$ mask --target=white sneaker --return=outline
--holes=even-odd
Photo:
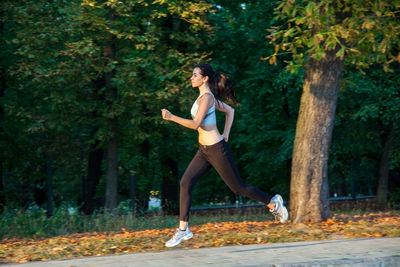
[[[174,247],[179,244],[184,240],[188,240],[192,238],[193,237],[193,233],[190,230],[188,226],[185,231],[180,230],[177,228],[175,233],[173,237],[165,243],[166,247]]]
[[[288,218],[288,212],[285,206],[284,205],[282,197],[278,194],[272,198],[270,202],[272,202],[275,204],[275,208],[272,210],[269,211],[275,216],[275,220],[279,220],[282,223],[286,222]]]

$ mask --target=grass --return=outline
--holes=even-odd
[[[0,239],[11,238],[31,238],[35,239],[79,233],[120,231],[123,228],[130,231],[137,231],[149,229],[163,229],[176,227],[178,223],[178,216],[165,216],[160,213],[156,213],[143,215],[132,215],[134,214],[117,215],[105,212],[101,213],[96,213],[90,216],[82,214],[69,215],[68,210],[62,208],[57,210],[51,218],[47,218],[44,210],[30,210],[26,211],[21,209],[6,209],[0,218]],[[210,216],[193,215],[190,219],[190,225],[198,225],[211,222],[220,222],[227,221],[238,222],[246,220],[249,221],[266,221],[274,219],[269,213],[249,213],[241,215],[231,215],[221,212],[216,215]]]

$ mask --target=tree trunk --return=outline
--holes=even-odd
[[[384,144],[383,151],[381,156],[379,172],[379,176],[377,194],[377,200],[382,203],[386,203],[387,199],[388,189],[389,171],[390,159],[390,151],[393,145],[393,135],[394,131],[393,126],[393,122],[389,127],[385,136],[384,140]]]
[[[149,140],[145,139],[139,146],[141,155],[145,158],[144,162],[138,166],[137,165],[138,170],[144,178],[142,181],[140,190],[137,190],[136,195],[137,205],[136,207],[138,211],[146,211],[149,206],[149,193],[152,188],[151,185],[152,185],[151,178],[154,172],[151,167],[150,160],[150,154],[151,146]]]
[[[296,133],[293,152],[290,194],[290,214],[291,218],[294,223],[305,222],[318,222],[326,219],[330,217],[329,204],[328,178],[327,174],[328,166],[328,156],[334,123],[334,119],[337,100],[337,95],[343,62],[340,58],[336,58],[336,50],[331,51],[326,51],[326,56],[320,61],[310,58],[305,66],[305,75],[299,113],[296,128]]]
[[[0,213],[1,213],[6,203],[5,202],[5,197],[3,183],[3,161],[0,161]],[[0,94],[0,98],[3,98],[6,86],[6,72],[4,67],[0,67]],[[0,105],[0,120],[3,120],[4,112],[4,105]],[[3,124],[0,124],[0,129],[1,133],[4,133]],[[3,24],[4,23],[0,22],[0,28],[3,29]]]
[[[86,179],[82,176],[82,194],[83,204],[82,211],[86,214],[92,214],[96,208],[100,208],[104,204],[103,198],[96,198],[97,187],[101,178],[103,174],[102,165],[104,157],[104,147],[100,145],[100,140],[95,139],[93,144],[90,145],[90,150],[88,156],[88,163]],[[93,92],[91,96],[94,101],[102,101],[104,98],[104,94],[102,91],[105,86],[105,79],[104,75],[100,77],[92,82]],[[92,120],[101,120],[101,112],[96,110],[92,112]],[[91,132],[91,136],[95,136],[96,132],[99,128],[93,128]]]
[[[1,161],[0,164],[0,214],[2,213],[6,204],[5,201],[5,195],[3,183],[3,165]]]
[[[108,143],[107,152],[107,163],[106,186],[106,191],[105,208],[110,210],[115,209],[118,205],[118,140],[116,135],[117,133],[117,119],[113,119],[109,121],[109,125],[112,131],[113,135],[110,139]]]
[[[129,176],[129,207],[131,211],[136,212],[136,180],[135,167],[132,168],[132,172]]]
[[[91,149],[89,153],[87,179],[83,186],[85,186],[82,193],[83,197],[83,201],[84,201],[82,210],[86,214],[91,214],[98,206],[95,197],[97,185],[98,185],[102,174],[102,170],[101,167],[103,159],[103,149],[99,148],[97,143],[91,145]]]
[[[5,198],[3,182],[3,159],[1,159],[0,164],[0,213],[1,213],[6,204],[5,202]],[[6,67],[2,64],[1,63],[0,70],[0,98],[1,100],[4,96],[5,91],[6,87]],[[0,120],[3,121],[4,111],[4,104],[0,106]],[[3,21],[0,21],[0,26],[1,32],[3,35],[6,31]],[[1,123],[0,126],[0,132],[3,133],[5,129],[3,129],[3,123]],[[3,40],[2,39],[1,45],[2,43],[2,48],[4,44]]]
[[[178,214],[179,208],[179,198],[178,191],[179,191],[178,163],[177,161],[171,158],[168,158],[163,161],[163,176],[161,194],[161,203],[163,211],[173,214]]]
[[[46,214],[47,218],[50,218],[53,214],[53,204],[52,206],[53,198],[53,194],[52,179],[53,175],[52,168],[52,160],[48,152],[46,152],[46,162],[47,160],[46,169],[47,174],[46,185],[46,201],[47,205],[46,210]]]
[[[118,118],[115,116],[108,119],[108,125],[110,132],[110,137],[108,142],[107,151],[107,166],[106,185],[105,208],[111,210],[116,208],[118,204]],[[112,86],[112,80],[114,76],[114,72],[115,71],[111,70],[105,73],[105,81],[108,105],[111,110],[113,105],[116,100],[117,96],[117,89]],[[107,59],[107,63],[115,61],[116,55],[115,37],[112,35],[110,35],[105,47],[104,55]],[[107,19],[111,26],[115,19],[115,12],[113,8],[109,8],[108,18]]]

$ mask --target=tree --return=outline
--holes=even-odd
[[[393,73],[386,73],[376,68],[366,70],[366,75],[353,73],[351,78],[347,76],[358,83],[348,85],[350,92],[343,92],[344,96],[350,98],[347,106],[351,108],[350,113],[346,114],[349,119],[352,128],[357,127],[358,131],[354,133],[351,143],[362,147],[362,149],[354,147],[353,149],[358,155],[353,156],[359,159],[363,157],[362,153],[375,152],[377,160],[377,186],[376,195],[379,202],[386,203],[389,190],[389,174],[390,170],[393,166],[391,158],[392,151],[396,148],[395,136],[398,136],[400,109],[400,93],[398,85],[400,81],[399,70],[399,65]],[[362,124],[356,126],[357,121]],[[363,128],[368,130],[363,132]],[[357,107],[355,109],[350,106]],[[350,150],[348,154],[352,154]]]
[[[60,86],[53,78],[52,68],[56,66],[57,51],[60,47],[60,41],[64,36],[60,27],[60,14],[61,6],[54,1],[36,1],[32,2],[22,1],[15,3],[4,1],[2,7],[4,14],[2,20],[5,26],[6,40],[8,51],[7,57],[1,57],[8,64],[4,64],[7,83],[2,104],[5,109],[5,122],[9,131],[3,136],[5,141],[10,145],[9,154],[5,157],[4,172],[8,178],[7,185],[8,189],[18,189],[13,192],[22,194],[22,201],[29,205],[34,201],[46,201],[44,184],[47,184],[48,200],[48,208],[52,205],[52,186],[55,182],[54,178],[45,180],[46,167],[48,171],[47,177],[51,176],[49,160],[45,160],[47,154],[52,160],[52,166],[60,163],[55,160],[54,154],[66,154],[73,149],[71,145],[66,153],[65,144],[68,121],[62,118],[65,112],[57,113],[59,106],[59,100],[54,93]],[[25,188],[26,192],[21,192],[20,188]],[[41,16],[34,16],[40,12]],[[15,125],[14,130],[10,125]],[[16,169],[24,170],[15,172]],[[40,196],[34,200],[36,195]]]
[[[398,87],[399,81],[398,69],[393,73],[388,73],[377,67],[365,70],[365,76],[355,69],[349,67],[342,77],[341,88],[338,100],[337,113],[335,117],[335,127],[329,159],[329,180],[331,196],[335,193],[339,196],[373,195],[376,191],[378,200],[380,195],[377,191],[378,179],[388,179],[398,163],[394,153],[399,148],[395,141],[391,146],[386,145],[390,131],[393,137],[398,135],[398,128],[400,104]],[[389,176],[379,176],[379,169],[386,170],[382,172]],[[394,191],[392,186],[389,191]]]
[[[109,117],[107,122],[110,133],[110,135],[107,147],[107,166],[105,202],[105,208],[114,209],[118,206],[118,116],[114,115]],[[105,71],[104,76],[107,98],[109,105],[113,104],[117,98],[118,92],[116,87],[112,83],[115,73],[114,69],[111,68]],[[109,34],[104,49],[104,55],[106,59],[106,65],[112,65],[116,59],[116,36],[113,34]],[[107,23],[112,30],[114,28],[115,18],[115,11],[113,7],[109,6],[107,9]]]
[[[2,154],[4,172],[10,178],[4,179],[8,191],[17,180],[13,176],[27,174],[26,183],[27,189],[43,187],[47,163],[40,154],[51,150],[52,168],[52,188],[55,196],[64,190],[75,192],[63,197],[71,203],[80,199],[85,202],[83,208],[88,214],[104,200],[104,191],[109,192],[106,202],[108,208],[115,208],[118,203],[118,181],[120,156],[129,163],[128,169],[144,170],[145,175],[137,175],[138,192],[143,195],[149,194],[148,186],[157,186],[157,173],[151,161],[155,158],[153,151],[163,146],[159,141],[163,133],[171,131],[161,124],[160,102],[180,108],[187,98],[176,101],[176,94],[189,95],[186,89],[189,66],[202,55],[194,52],[198,46],[195,35],[207,27],[200,18],[210,5],[204,2],[174,1],[128,1],[124,2],[108,1],[24,1],[4,1],[1,19],[4,31],[1,41],[7,45],[7,50],[1,53],[7,85],[1,100],[5,111],[3,123],[9,128],[9,132],[2,134],[2,147],[7,148],[6,139],[25,153],[10,148]],[[164,32],[163,24],[167,18],[182,26],[182,31],[176,32],[174,28]],[[142,143],[148,143],[149,157],[140,155]],[[145,164],[132,164],[132,160],[126,157],[145,159]],[[17,164],[27,165],[36,170],[19,171]],[[172,145],[162,149],[161,154],[171,154]],[[106,184],[103,174],[103,164],[110,181]],[[75,193],[81,182],[82,197]],[[38,185],[32,178],[37,173],[39,177]],[[164,36],[170,36],[168,45],[164,40]],[[23,155],[27,160],[14,160]],[[104,161],[103,153],[108,151]],[[140,186],[141,181],[147,188]],[[87,167],[87,173],[81,170]],[[126,153],[129,148],[132,153]]]
[[[327,219],[330,215],[328,196],[328,155],[332,136],[337,98],[343,64],[353,64],[361,70],[375,63],[381,63],[386,71],[391,71],[391,65],[400,62],[400,54],[394,54],[399,52],[400,36],[399,13],[400,1],[370,1],[352,0],[334,1],[330,0],[308,1],[283,0],[275,10],[276,20],[285,21],[281,25],[271,28],[271,43],[275,44],[275,53],[267,58],[271,64],[276,64],[276,55],[286,53],[292,54],[292,59],[287,66],[293,71],[304,65],[305,75],[293,151],[291,180],[290,209],[291,218],[295,223],[307,221],[315,222]]]

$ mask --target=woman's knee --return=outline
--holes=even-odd
[[[246,185],[238,185],[232,188],[231,189],[233,193],[237,195],[246,196],[247,194],[247,190]]]
[[[191,184],[190,179],[185,179],[185,177],[183,177],[180,182],[180,188],[182,192],[182,190],[184,191],[188,191],[190,190]]]

